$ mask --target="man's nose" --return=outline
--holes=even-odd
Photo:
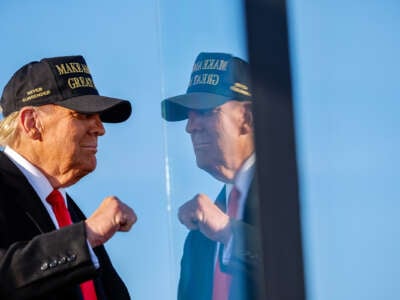
[[[188,118],[186,126],[186,132],[190,134],[197,130],[200,130],[201,128],[201,118],[198,113],[197,113],[194,111],[189,111],[188,114]]]
[[[96,136],[101,136],[105,134],[105,129],[101,120],[99,114],[95,114],[90,116],[91,123],[91,133],[98,135]]]

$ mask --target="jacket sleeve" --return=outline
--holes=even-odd
[[[229,269],[235,269],[244,271],[249,270],[253,270],[259,267],[261,262],[262,256],[261,241],[259,240],[260,234],[259,229],[255,226],[249,224],[242,221],[233,221],[232,224],[233,238],[233,242],[231,254],[231,258],[227,267],[229,271]]]
[[[92,263],[86,240],[86,235],[84,222],[80,222],[51,232],[38,235],[29,241],[22,241],[16,242],[5,248],[0,245],[0,299],[26,299],[36,297],[50,293],[54,290],[59,289],[72,284],[76,284],[92,277],[96,274],[96,270]]]
[[[230,255],[230,259],[227,265],[221,265],[222,269],[230,273],[237,272],[247,273],[247,276],[255,280],[262,273],[263,259],[263,253],[260,228],[259,203],[258,195],[256,189],[257,185],[255,181],[253,180],[246,199],[244,215],[242,220],[231,220],[232,232],[233,235]]]

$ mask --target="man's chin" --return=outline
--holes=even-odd
[[[92,172],[96,169],[97,163],[97,161],[95,157],[93,157],[84,162],[83,163],[80,169],[86,175],[91,172]]]
[[[70,173],[72,175],[66,181],[67,186],[73,185],[74,184],[87,175],[92,172],[96,169],[96,160],[92,161],[89,164],[89,160],[83,164],[76,168]]]
[[[88,169],[82,170],[82,169],[77,172],[75,172],[68,178],[65,181],[62,185],[63,187],[67,187],[72,185],[76,183],[81,179],[90,173],[94,170],[94,168],[92,169]]]
[[[206,172],[211,174],[214,173],[215,169],[215,167],[209,162],[197,159],[196,158],[196,163],[198,167]]]

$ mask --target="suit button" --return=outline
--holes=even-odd
[[[49,263],[49,267],[52,268],[56,267],[58,263],[57,260],[54,260]]]
[[[77,254],[74,254],[67,256],[67,258],[66,258],[68,262],[70,262],[75,261],[77,256],[75,255]]]
[[[62,257],[58,260],[58,264],[65,264],[67,261],[67,257],[64,256]]]
[[[47,262],[46,262],[42,264],[40,268],[43,272],[44,271],[48,269],[48,267],[49,267]]]

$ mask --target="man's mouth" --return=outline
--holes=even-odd
[[[211,144],[210,143],[204,142],[199,142],[197,143],[193,143],[194,150],[195,149],[199,149],[207,147]]]
[[[97,144],[92,144],[94,145],[81,145],[82,148],[93,151],[97,152]]]

